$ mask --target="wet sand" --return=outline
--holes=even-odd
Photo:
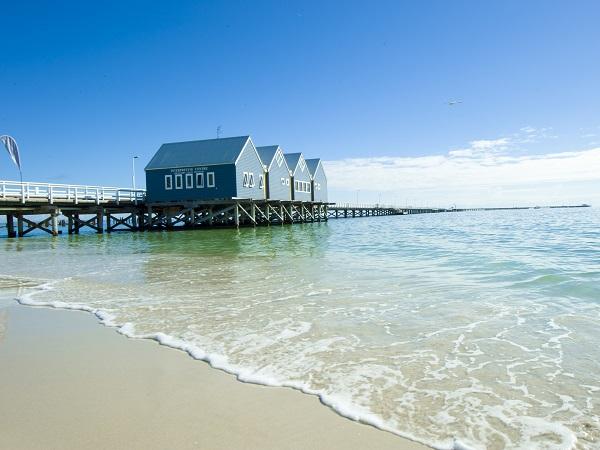
[[[0,449],[15,449],[248,449],[423,449],[427,447],[342,417],[320,403],[317,398],[290,389],[267,387],[239,382],[232,376],[191,358],[185,353],[161,346],[152,341],[129,339],[102,325],[89,313],[20,306],[9,296],[0,298]]]

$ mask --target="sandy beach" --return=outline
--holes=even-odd
[[[103,449],[107,448],[180,449],[422,449],[426,447],[377,429],[345,419],[321,404],[317,398],[290,389],[267,387],[239,382],[232,376],[191,358],[185,353],[161,346],[154,341],[129,339],[98,323],[94,316],[83,312],[21,306],[11,299],[12,295],[4,295],[0,300],[0,441],[1,449]]]

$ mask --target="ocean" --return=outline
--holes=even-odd
[[[600,448],[600,210],[585,208],[449,213],[332,220],[322,223],[254,228],[67,236],[39,236],[0,240],[0,279],[27,281],[18,296],[21,303],[88,310],[126,336],[156,339],[237,376],[241,381],[294,388],[317,396],[337,413],[437,448],[510,449]]]

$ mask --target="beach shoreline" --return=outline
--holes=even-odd
[[[0,447],[18,449],[56,448],[173,448],[238,449],[361,449],[368,446],[380,449],[424,449],[428,447],[379,429],[344,418],[320,403],[318,398],[295,390],[240,382],[233,376],[192,358],[186,354],[145,339],[127,339],[108,327],[99,326],[97,318],[83,312],[19,305],[7,288],[0,296],[0,359],[3,369],[0,374]]]

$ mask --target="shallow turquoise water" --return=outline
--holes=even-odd
[[[1,275],[45,282],[44,289],[24,289],[22,301],[91,309],[126,334],[156,338],[236,374],[244,381],[290,386],[320,395],[324,402],[341,413],[438,447],[467,446],[475,448],[599,448],[600,440],[600,211],[593,209],[456,213],[339,220],[326,223],[250,229],[46,237],[0,240]]]

